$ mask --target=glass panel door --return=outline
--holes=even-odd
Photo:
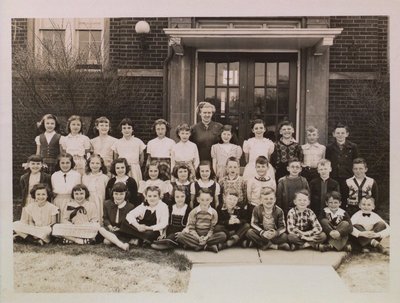
[[[277,126],[281,120],[288,119],[296,124],[297,58],[297,53],[278,54],[238,53],[199,53],[198,101],[207,101],[215,105],[216,109],[214,120],[224,124],[231,124],[237,132],[240,144],[251,135],[250,123],[253,119],[263,119],[267,127],[267,137],[274,139],[276,135]]]

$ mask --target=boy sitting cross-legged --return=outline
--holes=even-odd
[[[369,247],[374,247],[381,253],[389,255],[389,250],[383,247],[380,243],[382,239],[389,236],[389,225],[377,214],[373,211],[375,207],[375,203],[374,198],[370,197],[363,197],[359,205],[360,210],[351,217],[351,221],[353,225],[353,230],[351,234],[355,237],[355,242],[359,244],[362,248],[362,252],[369,252]]]
[[[218,215],[216,210],[210,206],[210,205],[213,200],[213,195],[211,190],[206,188],[201,188],[198,192],[196,198],[199,205],[192,210],[189,214],[187,224],[183,231],[177,235],[177,242],[181,244],[184,249],[192,249],[196,251],[205,250],[212,251],[218,254],[218,244],[226,241],[226,235],[223,231],[218,232],[214,232],[214,229],[218,221]]]
[[[256,206],[253,211],[251,222],[251,229],[247,231],[246,237],[262,250],[271,249],[275,249],[290,250],[290,246],[287,242],[286,226],[284,216],[282,209],[275,205],[276,200],[274,188],[265,187],[261,189],[261,205]]]
[[[291,245],[291,249],[294,250],[301,248],[311,247],[315,249],[319,249],[317,244],[323,243],[326,239],[326,234],[322,230],[322,228],[316,216],[312,210],[308,208],[310,203],[309,196],[309,192],[306,190],[301,190],[295,193],[295,197],[293,201],[295,207],[289,210],[287,217],[288,240]]]
[[[324,232],[327,234],[328,240],[328,244],[319,244],[319,250],[323,252],[330,250],[335,250],[340,251],[342,250],[350,252],[352,248],[350,244],[348,244],[349,234],[352,232],[353,228],[350,218],[347,212],[340,208],[341,203],[341,196],[339,192],[335,191],[327,194],[326,199],[326,203],[327,207],[322,210],[320,218],[320,222]]]

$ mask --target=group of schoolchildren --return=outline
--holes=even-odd
[[[197,251],[204,250],[216,252],[233,246],[256,247],[262,250],[272,249],[295,250],[310,247],[322,252],[331,250],[344,251],[361,250],[365,252],[373,250],[388,254],[388,250],[379,242],[389,235],[389,225],[374,211],[378,198],[376,181],[366,175],[367,163],[358,156],[357,145],[346,139],[349,134],[347,126],[338,123],[333,131],[334,142],[326,147],[318,143],[318,130],[311,126],[306,129],[306,144],[300,145],[293,137],[294,129],[290,121],[283,121],[279,127],[280,138],[276,143],[264,137],[266,127],[262,120],[252,121],[253,137],[244,141],[243,148],[236,144],[231,125],[222,126],[220,142],[211,146],[211,161],[200,160],[197,145],[190,141],[191,127],[184,122],[177,127],[178,143],[167,137],[169,123],[163,119],[156,120],[152,128],[157,136],[146,144],[133,135],[133,122],[125,117],[118,126],[123,138],[118,139],[110,136],[110,121],[104,116],[95,120],[95,131],[99,135],[92,139],[82,134],[82,119],[74,114],[67,121],[68,136],[60,136],[58,119],[53,114],[46,114],[40,122],[41,135],[36,137],[37,153],[28,158],[27,166],[28,172],[21,177],[21,189],[23,208],[20,221],[14,222],[14,242],[27,241],[41,246],[53,240],[65,244],[93,244],[100,243],[113,244],[124,250],[129,250],[130,245],[149,247],[160,250],[180,247]],[[247,163],[241,177],[239,164],[243,152]]]

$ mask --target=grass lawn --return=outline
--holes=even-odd
[[[389,265],[390,257],[379,253],[366,253],[362,254],[351,254],[340,266],[337,270],[337,272],[349,288],[351,292],[387,292],[389,288],[390,277],[389,272]]]
[[[51,244],[43,247],[21,244],[14,244],[14,287],[16,292],[144,292],[186,292],[190,276],[191,262],[184,256],[174,252],[160,252],[149,249],[133,248],[127,253],[115,247],[102,244],[92,246],[88,245],[63,245]]]

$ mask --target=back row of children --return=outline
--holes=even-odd
[[[255,136],[243,142],[243,149],[247,164],[243,173],[243,177],[239,177],[240,160],[242,153],[242,148],[236,144],[235,136],[230,125],[223,126],[220,135],[220,141],[211,147],[212,162],[200,162],[197,146],[190,141],[191,129],[185,122],[177,127],[176,134],[180,139],[178,143],[166,136],[170,125],[163,119],[157,119],[152,127],[157,136],[145,145],[143,141],[133,135],[133,122],[126,118],[118,125],[123,137],[119,139],[110,136],[110,121],[105,117],[96,118],[94,131],[100,135],[91,140],[82,133],[82,119],[78,116],[71,116],[67,121],[68,136],[61,136],[56,132],[61,128],[55,115],[47,114],[42,118],[39,127],[43,133],[35,138],[37,146],[36,154],[41,156],[48,172],[52,175],[56,170],[57,158],[67,153],[72,155],[75,166],[62,168],[52,177],[55,195],[69,195],[72,186],[78,183],[79,176],[73,172],[67,173],[72,169],[80,173],[82,183],[86,185],[92,194],[93,200],[104,201],[116,181],[125,182],[132,193],[130,198],[135,201],[137,192],[142,193],[146,186],[153,185],[159,186],[167,196],[171,194],[173,185],[185,185],[191,194],[190,202],[193,208],[195,193],[201,188],[209,188],[214,192],[215,206],[221,206],[220,195],[223,191],[232,188],[241,188],[239,203],[258,205],[260,187],[269,186],[277,189],[278,204],[283,206],[285,213],[288,211],[295,191],[303,188],[311,190],[312,200],[312,208],[316,213],[320,212],[326,193],[335,190],[341,192],[343,207],[352,214],[356,211],[361,197],[370,195],[378,202],[378,193],[376,183],[372,178],[366,176],[367,168],[366,162],[358,157],[357,145],[347,140],[349,134],[347,126],[338,123],[332,134],[336,141],[326,147],[318,143],[318,129],[311,126],[306,129],[306,144],[300,146],[293,137],[294,129],[290,122],[284,120],[279,127],[280,138],[275,144],[264,136],[266,128],[262,120],[253,120],[252,131]],[[49,176],[39,175],[40,168],[33,168],[21,178],[21,190],[25,206],[29,190],[36,183],[45,179],[49,182]],[[144,171],[145,180],[143,183],[142,170],[145,150],[147,154],[147,161]],[[29,165],[41,166],[38,161],[28,161]],[[260,158],[257,164],[256,159],[261,156],[266,158]]]
[[[57,139],[61,148],[61,153],[58,157],[58,170],[51,177],[51,185],[56,195],[54,202],[63,213],[73,186],[81,182],[89,188],[91,200],[95,203],[101,219],[105,197],[110,198],[111,188],[117,181],[127,184],[130,200],[136,207],[144,198],[143,194],[147,186],[158,186],[165,201],[171,205],[171,196],[174,186],[184,186],[186,202],[193,208],[197,205],[196,194],[205,187],[211,191],[214,208],[221,209],[226,202],[222,201],[223,193],[238,188],[238,204],[246,209],[248,222],[254,207],[260,204],[260,192],[263,187],[277,188],[277,202],[286,214],[293,205],[295,191],[303,189],[311,190],[311,207],[318,215],[323,207],[326,194],[334,190],[344,189],[344,207],[352,213],[356,212],[361,198],[367,195],[373,196],[375,200],[377,195],[376,184],[372,179],[365,176],[367,169],[365,161],[361,159],[355,159],[353,165],[354,177],[346,179],[349,174],[349,162],[358,155],[356,145],[345,139],[349,134],[346,126],[338,124],[333,133],[336,142],[328,146],[326,156],[333,162],[324,159],[325,147],[318,143],[318,130],[313,127],[307,128],[307,144],[300,146],[293,138],[294,129],[290,122],[284,121],[278,129],[282,137],[275,145],[268,139],[264,138],[265,126],[262,120],[255,120],[252,129],[255,137],[245,141],[243,147],[247,163],[242,179],[239,175],[239,159],[242,153],[241,147],[231,142],[233,135],[231,126],[223,126],[221,133],[221,142],[211,147],[212,163],[199,161],[197,146],[190,141],[190,127],[186,124],[178,125],[177,134],[180,140],[177,144],[165,136],[169,126],[165,120],[159,119],[153,124],[157,137],[147,144],[148,162],[145,172],[146,181],[142,181],[140,166],[143,162],[146,145],[139,139],[133,136],[133,125],[130,119],[123,119],[119,126],[123,136],[118,140],[108,135],[110,123],[106,117],[97,118],[95,127],[100,135],[92,140],[81,134],[82,122],[79,116],[73,116],[68,119],[67,129],[71,132],[65,137],[61,137],[54,131],[59,127],[56,116],[45,114],[40,125],[44,133],[36,138],[37,153],[43,156],[49,171],[54,170],[55,161],[50,157],[57,154]],[[22,195],[29,200],[27,193],[34,184],[46,178],[44,174],[39,174],[41,161],[29,161],[30,172],[21,178]],[[74,166],[79,173],[84,169],[85,157],[87,157],[86,172],[80,180],[81,174],[74,171]],[[328,177],[331,171],[341,184]],[[173,182],[169,183],[171,167],[173,167]],[[270,160],[276,167],[276,177],[274,173],[274,167],[269,164]],[[107,173],[115,175],[110,180]],[[306,178],[299,176],[302,170]],[[315,179],[316,171],[321,175]],[[283,176],[285,170],[290,174]],[[279,180],[277,187],[274,179]],[[214,169],[218,177],[214,178]],[[312,179],[309,185],[307,179]],[[193,175],[195,170],[196,180]]]

